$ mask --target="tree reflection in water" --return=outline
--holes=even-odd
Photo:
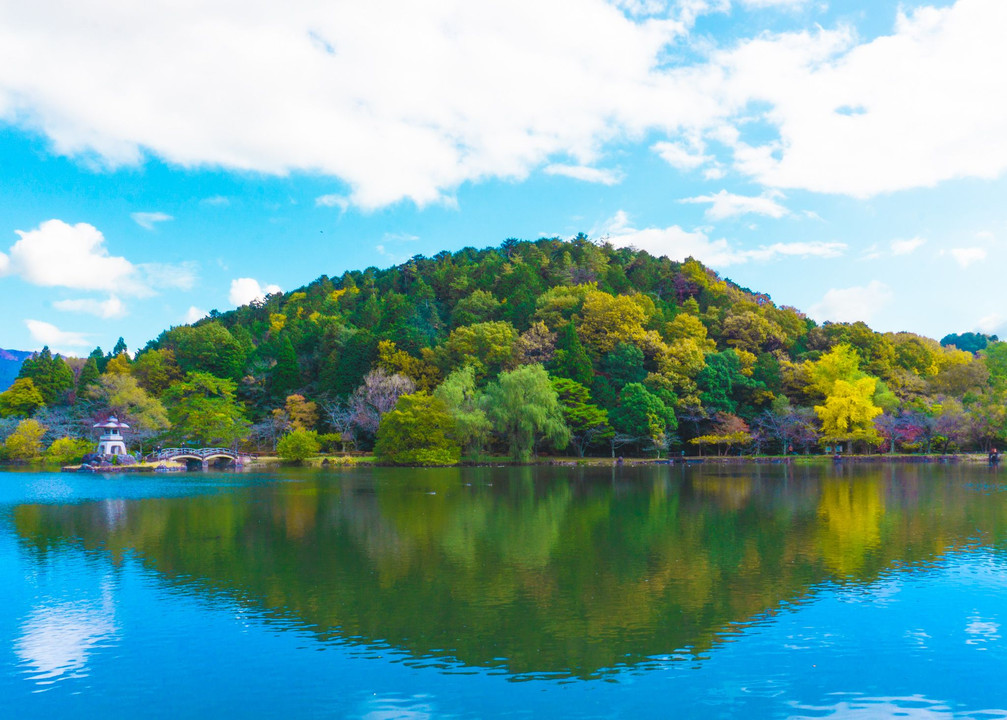
[[[17,506],[14,514],[22,544],[40,555],[68,543],[105,551],[118,562],[127,552],[188,592],[231,600],[313,630],[321,639],[393,646],[414,656],[505,669],[508,673],[598,676],[609,670],[676,653],[696,656],[728,637],[734,627],[804,600],[824,583],[868,583],[888,572],[935,562],[948,552],[976,542],[996,546],[1002,542],[1007,508],[998,478],[977,467],[900,466],[794,468],[785,466],[572,468],[376,469],[281,476],[278,482],[234,487],[220,494],[128,501],[112,516],[104,503]]]

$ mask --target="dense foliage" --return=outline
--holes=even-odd
[[[35,417],[48,429],[47,441],[84,434],[93,420],[112,408],[135,426],[145,440],[227,445],[243,443],[269,451],[291,430],[318,431],[332,448],[370,450],[383,434],[398,440],[378,447],[380,457],[397,463],[432,449],[439,459],[502,451],[521,461],[537,453],[609,454],[719,451],[784,453],[832,449],[926,451],[986,449],[1007,441],[1007,345],[990,336],[965,333],[937,341],[910,333],[876,333],[862,322],[817,324],[799,312],[723,279],[691,258],[681,263],[579,237],[573,240],[505,241],[500,247],[416,257],[398,267],[347,272],[337,278],[323,276],[302,288],[163,332],[132,359],[121,342],[110,354],[97,349],[84,361],[54,357],[46,350],[24,363],[18,381],[0,396],[0,417]],[[429,422],[421,413],[436,413],[444,422]]]

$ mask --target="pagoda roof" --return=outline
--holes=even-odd
[[[119,422],[115,416],[111,416],[103,423],[97,423],[93,425],[94,428],[111,429],[130,429],[129,425],[125,423]]]

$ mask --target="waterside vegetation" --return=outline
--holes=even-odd
[[[46,349],[25,361],[14,384],[0,395],[0,438],[4,460],[73,462],[86,452],[92,424],[110,411],[133,426],[131,441],[141,453],[159,444],[236,447],[302,463],[317,455],[374,454],[380,463],[441,466],[496,453],[519,463],[543,456],[802,454],[827,451],[903,453],[986,451],[1007,441],[1007,343],[971,332],[938,341],[907,332],[879,334],[862,322],[817,324],[795,308],[776,305],[769,296],[737,286],[691,259],[681,263],[578,236],[573,240],[506,241],[500,247],[417,257],[392,268],[348,272],[226,312],[165,331],[132,357],[122,341],[108,354],[98,347],[86,359],[62,358]]]

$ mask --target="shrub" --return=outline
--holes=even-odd
[[[80,463],[84,456],[93,450],[93,443],[85,439],[65,437],[61,437],[53,442],[46,452],[46,462],[61,465],[67,465]]]
[[[281,438],[277,445],[277,453],[284,462],[301,463],[306,459],[315,455],[320,451],[320,445],[316,431],[294,430]]]

